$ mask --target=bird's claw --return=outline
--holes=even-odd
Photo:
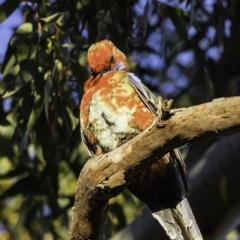
[[[159,100],[156,114],[157,116],[157,126],[161,128],[165,126],[167,121],[168,120],[169,120],[171,116],[171,112],[170,112],[173,102],[173,100],[172,99],[163,101],[161,97],[159,97]]]

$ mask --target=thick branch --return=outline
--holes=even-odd
[[[121,192],[135,175],[153,161],[164,155],[172,149],[190,142],[232,134],[240,131],[240,97],[233,97],[231,98],[221,98],[209,103],[187,108],[172,110],[170,119],[166,121],[160,120],[133,139],[127,143],[113,151],[107,154],[91,158],[86,164],[79,177],[75,198],[75,208],[69,235],[69,239],[102,239],[107,208],[108,200]]]
[[[201,143],[194,147],[194,153],[187,155],[186,162],[189,175],[190,185],[190,190],[188,200],[192,209],[203,236],[204,240],[215,240],[226,239],[226,235],[232,230],[240,224],[240,190],[239,186],[240,176],[240,163],[239,159],[240,139],[240,133],[231,136],[227,136],[214,141],[206,141]],[[143,240],[147,239],[156,240],[169,240],[169,238],[156,220],[151,215],[149,210],[146,208],[142,215],[111,238],[110,240]],[[204,146],[207,142],[209,147]],[[198,151],[199,147],[202,151]]]

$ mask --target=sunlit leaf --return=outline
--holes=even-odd
[[[15,131],[15,127],[11,125],[0,125],[0,145],[1,143],[0,155],[2,155],[8,146],[9,143]]]
[[[60,80],[62,75],[62,70],[63,66],[61,61],[58,59],[56,59],[54,64],[53,77],[58,80]]]
[[[64,12],[60,12],[56,13],[45,18],[40,18],[41,21],[48,23],[52,22],[61,21],[63,17],[64,17],[66,13]]]
[[[65,43],[67,44],[62,44],[62,47],[67,48],[75,48],[76,46],[76,44],[70,43]]]
[[[15,32],[15,33],[22,34],[28,34],[32,32],[33,28],[33,24],[29,22],[25,22],[27,23],[24,23],[17,28]]]
[[[5,156],[3,156],[2,158],[1,156],[0,163],[0,178],[3,174],[4,175],[10,171],[13,167],[12,163],[11,163],[10,159]]]
[[[14,65],[15,61],[16,63],[16,58],[14,54],[12,54],[8,61],[3,69],[3,72],[2,73],[4,77],[11,69]]]
[[[11,47],[12,46],[16,46],[24,40],[29,36],[29,34],[33,32],[33,24],[28,22],[26,23],[24,23],[17,28],[10,42]]]

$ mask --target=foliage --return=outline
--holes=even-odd
[[[216,93],[218,89],[223,89],[224,85],[219,86],[216,72],[223,70],[218,66],[222,56],[226,55],[227,45],[232,35],[228,23],[233,25],[239,5],[236,0],[230,1],[213,1],[210,11],[203,1],[188,0],[184,4],[171,6],[171,2],[162,5],[161,1],[127,0],[101,0],[21,1],[12,0],[3,2],[0,8],[0,23],[10,16],[17,7],[21,8],[25,20],[15,31],[9,42],[5,57],[1,67],[3,78],[0,82],[0,182],[0,216],[1,226],[0,235],[2,239],[29,239],[66,239],[71,217],[71,208],[73,204],[75,186],[80,171],[87,157],[80,142],[79,131],[79,101],[83,93],[83,85],[89,74],[86,59],[86,51],[90,44],[105,38],[111,39],[127,56],[131,67],[155,93],[175,98],[177,106],[186,106],[210,100]],[[127,192],[111,201],[109,234],[113,233],[133,219],[140,210],[138,201]],[[226,79],[240,73],[229,71],[229,75],[225,75]],[[234,91],[230,89],[225,95],[230,95]],[[121,208],[126,202],[129,207]],[[237,63],[234,68],[239,69]],[[136,65],[131,56],[135,58]]]

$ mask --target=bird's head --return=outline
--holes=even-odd
[[[94,75],[108,71],[113,70],[127,70],[128,66],[127,61],[125,56],[111,41],[107,40],[102,40],[104,41],[101,41],[91,45],[88,51],[87,55],[87,59],[89,66],[91,69]]]

